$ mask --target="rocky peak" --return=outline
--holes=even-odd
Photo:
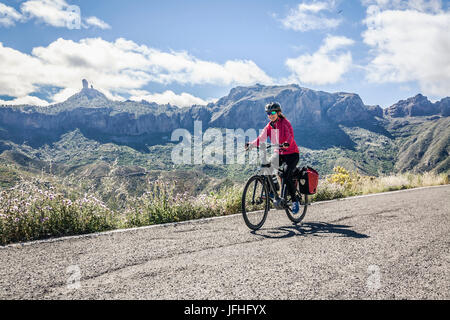
[[[294,84],[289,85],[275,86],[266,86],[258,85],[247,87],[237,87],[231,90],[228,96],[221,99],[212,107],[213,113],[210,124],[217,127],[236,128],[247,128],[251,127],[256,128],[263,126],[267,123],[267,117],[264,111],[265,104],[275,101],[281,104],[283,112],[294,126],[315,125],[328,121],[339,123],[357,122],[371,119],[374,117],[373,112],[364,105],[359,95],[350,93],[330,93],[308,89]]]
[[[89,87],[89,83],[86,79],[82,79],[82,90],[78,93],[70,97],[69,98],[66,102],[74,102],[82,103],[91,102],[95,101],[96,103],[101,102],[107,102],[109,101],[105,95],[99,91],[93,88],[93,86]]]
[[[414,97],[409,98],[406,100],[401,100],[395,104],[388,108],[384,110],[384,114],[393,117],[418,116],[423,116],[436,115],[441,112],[440,107],[436,103],[434,104],[429,101],[427,97],[426,97],[421,94],[419,94]]]
[[[375,117],[383,118],[383,109],[378,105],[366,105],[366,107],[371,115]]]
[[[326,113],[327,117],[337,123],[355,122],[368,120],[373,117],[373,116],[367,107],[364,105],[362,100],[359,95],[350,93],[335,93],[336,100],[327,109]]]

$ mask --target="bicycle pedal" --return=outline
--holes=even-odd
[[[286,207],[286,203],[284,199],[280,198],[279,199],[275,199],[273,203],[276,209],[280,210],[284,210]]]

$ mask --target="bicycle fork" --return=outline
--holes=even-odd
[[[260,195],[258,199],[258,200],[255,201],[255,197],[256,193],[257,183],[254,184],[254,189],[252,195],[252,205],[259,204],[263,203],[262,202],[262,200],[264,192],[264,186],[262,186]]]

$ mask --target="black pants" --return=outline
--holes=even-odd
[[[282,176],[283,180],[283,183],[286,184],[288,193],[291,197],[292,201],[297,201],[295,186],[293,182],[293,171],[296,167],[298,163],[299,159],[299,154],[297,153],[293,153],[295,154],[281,155],[280,156],[279,161],[280,169],[284,164],[286,165],[286,169],[284,171],[284,175]]]

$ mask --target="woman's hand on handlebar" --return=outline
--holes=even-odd
[[[280,144],[280,148],[285,149],[289,148],[290,144],[286,142],[284,143],[281,145]]]

